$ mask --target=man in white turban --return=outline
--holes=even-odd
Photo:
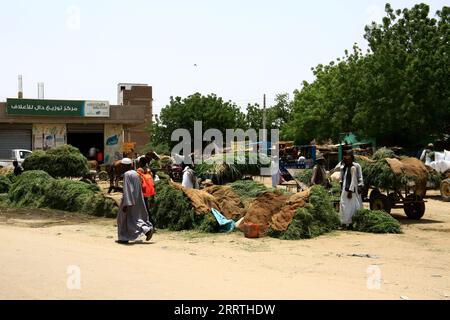
[[[148,212],[146,208],[142,191],[142,186],[140,178],[137,172],[131,169],[132,167],[132,162],[130,159],[124,158],[121,164],[129,166],[129,170],[124,173],[124,182],[123,195],[117,219],[118,231],[118,242],[122,244],[137,240],[141,236],[145,235],[148,242],[153,237],[154,227],[149,220]]]

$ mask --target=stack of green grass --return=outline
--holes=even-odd
[[[209,233],[218,233],[219,231],[219,224],[216,219],[212,212],[205,214],[203,218],[199,221],[196,224],[196,229],[202,232]]]
[[[303,183],[304,185],[309,186],[311,185],[311,181],[313,169],[305,169],[300,171],[296,174],[295,179]]]
[[[10,206],[8,195],[7,193],[0,193],[0,208],[9,208]]]
[[[378,189],[385,190],[392,190],[400,188],[406,184],[410,182],[414,182],[416,178],[407,175],[399,176],[395,175],[390,166],[384,157],[394,156],[394,152],[386,148],[382,148],[375,153],[374,157],[373,162],[366,161],[360,158],[357,158],[357,162],[361,165],[363,173],[364,181],[365,185],[373,187]]]
[[[219,184],[236,181],[247,175],[260,175],[260,168],[270,165],[270,159],[264,155],[258,155],[248,152],[243,153],[235,152],[236,153],[224,154],[218,154],[211,157],[201,164],[195,165],[195,172],[198,177],[204,179],[210,179]]]
[[[45,151],[34,151],[24,162],[22,167],[26,170],[41,170],[46,172],[54,178],[63,177],[83,177],[89,174],[89,170],[87,160],[78,149],[69,145],[65,145]]]
[[[3,193],[7,193],[9,190],[12,183],[8,177],[6,176],[0,176],[0,194]]]
[[[374,233],[401,233],[401,229],[400,224],[397,220],[390,215],[383,211],[373,211],[365,209],[361,209],[355,214],[352,219],[353,223],[352,224],[354,230],[356,231]]]
[[[155,183],[156,193],[155,200],[154,217],[156,221],[157,228],[168,229],[174,231],[189,230],[194,228],[196,223],[199,218],[195,216],[195,211],[188,197],[181,191],[171,186],[168,180],[161,180]]]
[[[339,201],[341,196],[342,190],[340,183],[338,182],[333,181],[331,184],[331,187],[329,191],[330,196],[333,201]]]
[[[395,152],[392,150],[385,147],[379,149],[373,154],[372,159],[376,161],[381,160],[387,158],[394,158],[395,156]]]
[[[241,199],[242,200],[247,200],[249,199],[256,198],[263,194],[269,190],[264,184],[251,180],[238,180],[228,185],[233,189],[233,190]]]
[[[47,173],[43,171],[25,171],[11,187],[8,194],[9,200],[13,206],[20,207],[48,208],[73,212],[79,212],[97,216],[112,217],[116,217],[118,209],[115,203],[112,199],[107,198],[102,194],[97,186],[88,184],[78,181],[74,181],[67,179],[54,179]]]
[[[428,177],[427,181],[429,185],[430,185],[434,188],[439,188],[442,181],[442,175],[438,172],[435,170],[429,170],[428,173]]]
[[[312,186],[311,192],[307,206],[303,208],[298,209],[291,223],[285,232],[279,232],[272,230],[268,231],[270,236],[286,240],[294,240],[314,238],[337,229],[340,223],[338,215],[331,203],[331,198],[326,189],[321,186]]]
[[[209,213],[201,215],[196,214],[191,202],[189,198],[180,190],[171,186],[168,180],[161,180],[155,183],[156,192],[154,209],[153,214],[156,221],[156,227],[162,229],[167,229],[173,231],[192,230],[194,229],[202,232],[211,233],[215,233],[219,232],[219,225],[213,214]]]

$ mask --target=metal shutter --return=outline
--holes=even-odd
[[[11,156],[11,149],[22,149],[31,150],[32,146],[32,130],[24,130],[14,129],[4,130],[0,129],[0,159],[9,159]]]

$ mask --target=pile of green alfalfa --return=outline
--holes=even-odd
[[[8,193],[9,190],[12,183],[10,179],[6,176],[4,176],[0,175],[0,194],[4,193]]]
[[[438,172],[430,167],[427,167],[428,172],[427,185],[435,189],[440,187],[442,180],[442,175]]]
[[[8,193],[10,186],[14,183],[17,178],[14,173],[12,168],[0,168],[0,194],[4,193]]]
[[[332,231],[338,229],[340,222],[337,211],[333,208],[331,196],[327,190],[321,186],[316,186],[311,187],[308,203],[306,206],[298,209],[294,217],[287,230],[283,232],[274,231],[273,229],[269,230],[269,236],[285,240],[292,240],[307,239],[316,237]]]
[[[384,147],[383,147],[379,149],[373,154],[372,159],[373,160],[377,161],[380,160],[387,158],[395,158],[395,156],[396,156],[394,151],[388,148]]]
[[[168,229],[172,231],[190,230],[199,227],[203,221],[204,216],[196,214],[191,202],[187,196],[180,190],[172,186],[169,180],[163,179],[156,182],[155,187],[156,190],[154,211],[153,212],[153,216],[156,222],[156,227],[162,229]]]
[[[82,155],[78,148],[68,145],[64,145],[59,147],[51,149],[47,151],[35,151],[24,161],[23,166],[24,170],[41,170],[46,172],[54,178],[71,177],[83,177],[89,174],[89,171],[87,159]]]
[[[228,184],[239,197],[244,201],[258,197],[269,190],[264,184],[257,182],[253,180],[239,180],[232,183]]]
[[[47,208],[72,212],[80,212],[95,216],[112,217],[117,216],[118,208],[113,200],[105,197],[96,185],[88,184],[83,182],[66,179],[58,179],[52,178],[49,174],[44,171],[26,171],[18,177],[16,182],[12,184],[8,193],[9,200],[12,206],[17,207]]]
[[[361,166],[364,181],[364,185],[383,190],[392,190],[400,188],[406,184],[410,182],[414,182],[415,177],[411,177],[406,175],[398,176],[395,174],[385,158],[382,158],[378,160],[368,160],[363,158],[357,157],[356,160]]]
[[[356,161],[361,165],[364,181],[364,185],[383,190],[392,190],[401,188],[405,185],[416,182],[417,177],[404,174],[402,175],[396,175],[389,164],[385,159],[393,158],[402,159],[402,157],[397,157],[393,151],[387,148],[380,148],[372,157],[372,159],[368,159],[363,157],[356,157]]]
[[[216,184],[226,184],[241,179],[245,176],[250,176],[259,175],[261,172],[261,168],[270,166],[271,159],[267,155],[247,152],[233,152],[235,153],[216,154],[207,159],[202,163],[195,166],[194,168],[196,176],[202,179],[211,179]]]
[[[352,218],[352,226],[354,231],[366,232],[371,233],[392,233],[396,234],[401,233],[401,229],[400,224],[397,220],[390,215],[383,211],[373,211],[366,209],[360,209]]]
[[[294,178],[302,183],[306,186],[310,186],[311,184],[311,182],[313,171],[312,169],[303,169],[296,173]]]

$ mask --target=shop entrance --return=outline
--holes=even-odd
[[[99,126],[91,126],[87,125],[83,126],[78,125],[76,126],[72,125],[68,125],[67,132],[67,143],[79,149],[83,155],[89,159],[89,151],[93,146],[100,152],[104,155],[104,138],[103,125]]]

